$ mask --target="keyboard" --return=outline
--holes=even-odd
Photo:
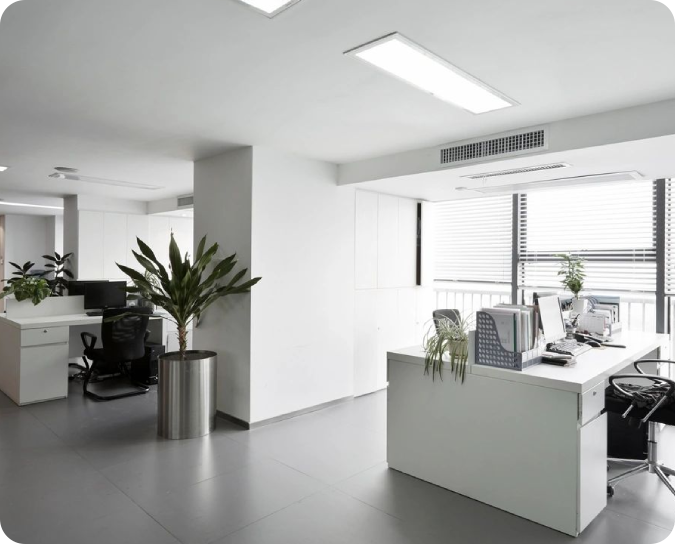
[[[577,356],[586,352],[592,349],[590,345],[578,342],[574,340],[564,340],[551,345],[547,348],[549,352],[554,352],[573,356]]]
[[[103,311],[101,310],[95,310],[93,311],[88,311],[87,310],[86,315],[90,317],[94,317],[103,316]]]

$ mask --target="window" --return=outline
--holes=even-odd
[[[445,202],[436,204],[434,210],[435,280],[446,281],[511,284],[513,198],[509,196],[498,196]]]
[[[557,274],[560,261],[556,254],[569,253],[585,257],[587,277],[584,288],[590,290],[648,292],[653,294],[656,290],[656,216],[655,181],[631,181],[622,183],[558,188],[519,196],[519,233],[519,285],[524,288],[560,288],[560,280]]]
[[[665,182],[666,193],[665,214],[665,291],[666,295],[675,296],[675,183],[672,179]]]

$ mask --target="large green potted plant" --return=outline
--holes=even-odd
[[[143,269],[143,273],[119,264],[119,268],[132,280],[134,286],[127,288],[130,293],[138,294],[166,312],[167,318],[177,324],[179,351],[165,354],[159,358],[158,409],[158,433],[167,439],[184,439],[198,437],[209,433],[215,428],[217,354],[211,351],[187,350],[189,326],[200,318],[211,304],[228,295],[247,293],[261,278],[242,281],[248,269],[239,270],[226,281],[226,277],[233,271],[237,263],[236,253],[210,266],[219,249],[219,244],[214,244],[206,250],[206,235],[200,242],[192,263],[187,253],[183,258],[172,233],[169,249],[170,271],[166,269],[147,244],[137,238],[140,253],[132,252]]]

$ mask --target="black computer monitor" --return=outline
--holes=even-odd
[[[101,281],[95,281],[91,280],[87,281],[76,280],[72,280],[68,282],[68,296],[81,296],[85,295],[85,285],[94,282],[103,282]]]
[[[126,307],[126,282],[122,281],[110,282],[106,281],[104,282],[91,282],[85,284],[84,303],[85,310]]]

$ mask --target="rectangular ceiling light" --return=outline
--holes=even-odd
[[[22,207],[35,208],[44,209],[63,210],[63,207],[43,205],[30,204],[13,202],[9,202],[0,200],[0,207],[5,206],[18,207]]]
[[[238,0],[244,3],[271,18],[299,2],[301,0]]]
[[[122,187],[133,189],[146,190],[154,190],[163,189],[163,186],[159,186],[146,184],[128,182],[124,181],[99,178],[91,176],[59,173],[54,173],[49,175],[50,178],[63,180],[78,181],[89,183]]]
[[[354,56],[442,100],[462,108],[474,114],[478,114],[514,106],[516,102],[398,33],[393,33],[346,52],[345,54]]]
[[[9,167],[4,166],[0,166],[0,172],[4,172],[4,171],[8,170]]]

